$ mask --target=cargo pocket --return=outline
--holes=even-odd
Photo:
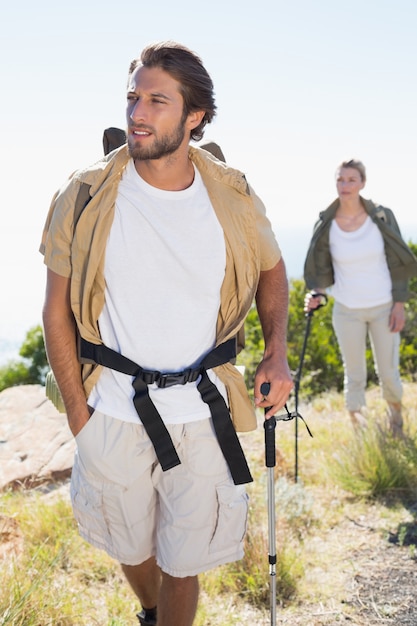
[[[236,486],[228,483],[218,485],[216,489],[217,493],[217,521],[213,535],[209,547],[209,552],[212,553],[227,551],[239,546],[245,536],[247,524],[248,506],[248,497],[244,485]]]
[[[78,466],[78,460],[76,456],[71,479],[70,492],[71,499],[74,516],[78,524],[81,535],[86,539],[98,547],[102,547],[109,544],[110,540],[108,528],[103,513],[103,501],[102,490],[99,486],[89,484],[82,475]]]

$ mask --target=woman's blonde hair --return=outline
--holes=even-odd
[[[338,173],[340,169],[345,168],[349,168],[356,169],[359,173],[361,177],[362,182],[366,182],[366,170],[364,164],[359,160],[355,159],[351,159],[347,161],[344,161],[338,166],[337,171]]]

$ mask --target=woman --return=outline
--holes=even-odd
[[[341,163],[336,172],[336,184],[338,197],[320,216],[316,223],[305,262],[304,275],[307,288],[313,291],[305,297],[305,311],[311,311],[318,306],[326,289],[331,287],[331,294],[334,298],[333,324],[343,359],[345,399],[354,427],[367,424],[362,412],[365,402],[365,392],[367,377],[365,353],[367,333],[369,333],[375,365],[384,398],[387,402],[390,431],[397,437],[402,435],[403,422],[401,410],[402,388],[399,372],[399,354],[400,334],[405,322],[404,302],[408,299],[408,279],[417,274],[417,259],[402,239],[398,225],[392,211],[363,198],[360,194],[366,183],[366,171],[362,162],[354,159]]]

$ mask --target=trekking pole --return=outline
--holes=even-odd
[[[276,626],[276,537],[275,504],[274,471],[276,463],[275,434],[276,422],[275,415],[264,421],[265,437],[265,462],[267,469],[267,487],[268,509],[268,552],[270,583],[270,606],[271,626]],[[270,388],[270,383],[263,383],[261,386],[261,392],[264,396],[268,395]],[[269,409],[265,409],[265,414],[268,410]]]
[[[315,311],[327,304],[327,298],[326,294],[312,292],[311,294],[313,298],[324,297],[325,301],[319,304],[316,308],[311,310],[306,313],[307,320],[299,366],[296,374],[294,386],[294,399],[296,416],[295,417],[295,482],[298,483],[298,416],[299,418],[298,409],[298,400],[302,369],[311,325],[311,321]]]
[[[269,535],[268,548],[269,571],[270,577],[270,602],[271,626],[276,626],[276,565],[277,561],[276,550],[276,532],[275,509],[275,501],[274,470],[276,463],[275,432],[277,420],[288,421],[293,419],[299,417],[303,420],[310,436],[312,437],[311,432],[302,415],[288,410],[287,404],[284,404],[286,413],[268,418],[264,420],[265,440],[265,462],[267,469],[267,487],[268,509],[268,537]],[[270,390],[270,383],[266,382],[261,384],[260,391],[264,397],[268,395]],[[270,407],[265,409],[265,414],[267,413]]]

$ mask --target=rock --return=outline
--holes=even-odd
[[[75,448],[75,442],[67,423],[66,415],[59,413],[45,395],[45,388],[39,385],[24,385],[9,388],[0,393],[0,490],[10,487],[16,488],[20,486],[31,487],[50,481],[60,480],[70,476]]]

